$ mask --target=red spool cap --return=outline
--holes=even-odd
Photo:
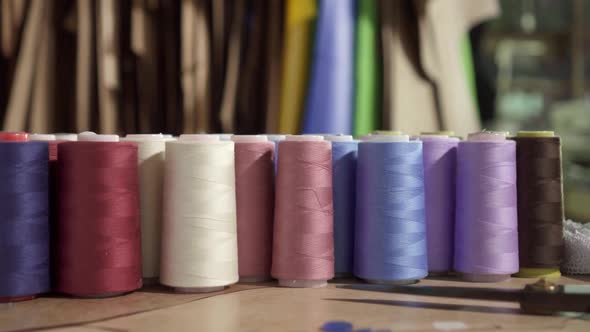
[[[29,141],[29,134],[25,132],[0,132],[0,141],[11,141],[22,142]]]

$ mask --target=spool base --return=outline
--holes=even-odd
[[[239,280],[240,283],[254,283],[271,281],[273,279],[269,276],[265,276],[261,277],[240,277]]]
[[[561,277],[560,269],[554,268],[522,268],[513,276],[520,278],[557,278]]]
[[[298,288],[319,288],[326,287],[327,285],[327,280],[278,280],[278,282],[279,286],[283,287]]]
[[[440,277],[449,276],[450,274],[450,272],[448,271],[429,271],[428,274],[429,277]]]
[[[363,279],[367,282],[372,284],[391,285],[406,285],[415,284],[419,282],[419,280],[417,279],[394,280],[383,280]]]
[[[210,287],[174,287],[174,291],[180,293],[204,293],[215,292],[224,290],[227,286],[214,286]]]
[[[127,291],[125,292],[116,292],[100,294],[81,294],[83,295],[77,294],[68,294],[74,297],[81,298],[97,299],[115,297],[125,295],[130,293],[134,291]]]
[[[145,286],[150,286],[157,285],[159,282],[159,277],[144,277],[142,281],[144,287]]]
[[[335,278],[342,279],[347,279],[354,278],[354,275],[352,273],[348,272],[338,272],[336,273],[335,274]]]
[[[460,273],[459,271],[458,275],[460,278],[466,281],[475,282],[499,282],[504,281],[510,279],[511,275],[509,274],[496,275],[492,274],[480,274]]]
[[[25,296],[5,297],[0,297],[0,303],[6,303],[19,302],[32,300],[36,298],[38,296],[36,295],[25,295]]]

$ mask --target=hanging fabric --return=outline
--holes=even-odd
[[[379,98],[381,90],[380,83],[380,61],[378,45],[378,27],[377,0],[358,0],[357,4],[358,8],[357,13],[356,29],[355,66],[355,102],[353,135],[357,136],[364,135],[374,131],[380,128],[380,121]]]
[[[305,96],[307,89],[308,73],[311,53],[312,29],[317,13],[317,6],[315,0],[286,0],[285,12],[284,41],[282,60],[281,89],[279,123],[279,132],[286,134],[295,134],[299,132],[304,108]]]
[[[319,13],[314,45],[312,69],[304,117],[303,133],[320,133],[351,134],[352,126],[354,91],[354,52],[355,0],[321,0],[319,8]]]

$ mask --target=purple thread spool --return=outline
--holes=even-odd
[[[516,145],[514,141],[506,140],[506,133],[484,133],[469,134],[468,140],[459,143],[458,148],[455,242],[454,269],[466,280],[480,282],[494,282],[507,279],[519,270],[517,220],[516,161]]]
[[[458,138],[450,138],[446,135],[422,135],[418,138],[423,142],[423,151],[426,215],[428,262],[428,270],[430,275],[438,275],[445,274],[452,270],[453,264],[455,209],[455,185]]]

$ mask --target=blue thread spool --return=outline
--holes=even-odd
[[[421,141],[410,141],[407,135],[392,136],[375,136],[359,143],[357,170],[357,182],[355,238],[354,275],[373,283],[402,284],[413,283],[427,275],[427,258],[422,145]]]
[[[358,149],[358,141],[353,140],[352,136],[348,135],[324,135],[325,139],[332,142],[333,195],[334,213],[334,239],[335,261],[335,277],[348,277],[352,275],[353,267],[354,243],[355,202],[356,180],[356,168]]]
[[[2,184],[0,188],[0,302],[24,300],[29,299],[38,294],[48,292],[50,287],[49,206],[48,171],[48,142],[0,142],[0,180]]]

